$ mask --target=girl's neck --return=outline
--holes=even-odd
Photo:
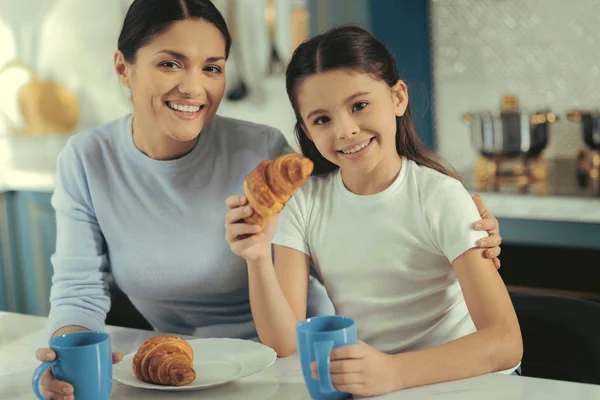
[[[165,133],[159,131],[154,127],[145,126],[134,117],[132,124],[132,132],[134,145],[138,150],[150,158],[161,161],[178,159],[189,153],[196,145],[199,139],[199,135],[191,141],[181,142],[173,139]]]
[[[342,180],[346,188],[351,192],[357,195],[371,195],[379,193],[391,186],[398,176],[402,165],[402,158],[396,154],[397,156],[386,162],[382,161],[376,165],[373,169],[367,172],[356,172],[348,173],[341,169]]]

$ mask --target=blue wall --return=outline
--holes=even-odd
[[[310,35],[314,36],[336,26],[349,23],[362,26],[369,30],[391,50],[396,57],[400,76],[409,86],[410,102],[417,130],[423,141],[430,148],[434,148],[433,100],[432,89],[432,71],[429,14],[429,2],[425,0],[307,0],[310,17]]]
[[[310,16],[310,33],[311,37],[324,32],[336,26],[347,24],[352,24],[361,26],[369,30],[371,20],[369,14],[371,0],[307,0],[307,6]]]
[[[410,102],[417,129],[423,141],[428,147],[433,148],[435,143],[434,138],[433,114],[432,69],[429,15],[429,0],[373,0],[368,2],[369,6],[371,32],[391,50],[396,57],[400,76],[409,86]]]

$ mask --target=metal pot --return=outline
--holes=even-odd
[[[498,114],[490,112],[477,113],[464,115],[463,119],[471,128],[472,143],[483,156],[490,157],[497,157],[501,156],[510,157],[523,156],[533,158],[538,157],[548,144],[549,136],[549,124],[558,121],[558,116],[549,111],[539,111],[533,114],[515,111],[504,111]]]
[[[567,113],[567,118],[571,121],[576,122],[580,122],[582,136],[584,141],[589,148],[593,150],[600,150],[600,111],[569,110]]]

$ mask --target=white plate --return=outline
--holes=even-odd
[[[132,369],[132,360],[135,353],[129,353],[117,364],[113,368],[113,378],[117,381],[126,385],[148,389],[170,391],[186,391],[206,389],[222,385],[258,373],[273,364],[276,359],[276,354],[274,350],[257,342],[238,339],[213,338],[209,339],[194,339],[188,341],[194,350],[194,368],[196,372],[196,379],[192,384],[184,386],[167,386],[152,384],[140,381],[135,376]]]

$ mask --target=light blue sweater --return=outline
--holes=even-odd
[[[92,330],[102,330],[111,304],[105,280],[110,269],[117,284],[151,325],[158,331],[207,337],[257,338],[249,303],[247,266],[244,260],[232,254],[225,237],[225,198],[233,194],[241,194],[244,177],[262,160],[293,152],[280,132],[271,127],[216,116],[203,131],[195,148],[182,158],[168,161],[153,160],[139,151],[133,143],[131,125],[133,118],[129,115],[121,119],[74,135],[59,156],[56,187],[52,198],[57,220],[57,247],[52,259],[54,270],[51,292],[50,335],[63,326],[80,325]],[[314,314],[333,312],[322,287],[316,280],[311,279],[310,300]]]

